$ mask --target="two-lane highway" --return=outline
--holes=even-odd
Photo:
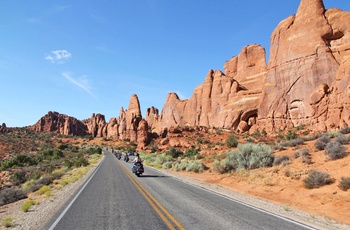
[[[131,174],[131,164],[118,159],[111,153],[105,150],[105,158],[99,167],[85,186],[70,203],[66,205],[62,213],[57,214],[47,227],[51,229],[270,229],[312,229],[311,227],[244,205],[233,200],[203,189],[182,182],[145,166],[145,174],[140,177]]]

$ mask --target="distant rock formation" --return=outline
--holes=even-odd
[[[54,112],[50,111],[50,112],[41,118],[37,123],[32,126],[28,127],[31,129],[35,131],[36,132],[54,132],[59,133],[65,135],[78,135],[82,136],[87,135],[88,131],[85,125],[79,120],[73,117],[68,116],[64,114],[59,114],[58,112]]]
[[[3,124],[0,126],[0,133],[7,133],[8,131],[8,130],[5,123],[1,123]]]

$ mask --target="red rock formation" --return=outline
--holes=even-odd
[[[187,100],[180,100],[175,93],[169,93],[160,116],[152,122],[152,127],[159,133],[166,128],[180,126],[200,126],[236,129],[243,132],[248,130],[255,122],[257,115],[257,110],[260,100],[260,96],[262,92],[261,86],[264,81],[266,69],[265,52],[264,48],[258,45],[251,45],[243,48],[240,54],[227,62],[224,67],[226,74],[219,71],[210,70],[203,83],[196,88],[191,98]]]
[[[5,123],[1,123],[3,124],[0,126],[0,133],[7,133],[8,131],[8,130]]]
[[[92,137],[107,137],[107,133],[106,128],[107,124],[105,120],[105,116],[101,114],[97,114],[93,113],[91,118],[83,120],[83,122],[86,126],[88,131],[88,133],[92,135]]]
[[[262,101],[259,107],[259,119],[258,126],[269,131],[304,124],[310,125],[313,129],[322,131],[332,128],[338,128],[349,124],[349,115],[347,99],[347,88],[349,80],[349,56],[350,18],[349,13],[337,9],[325,10],[322,0],[301,0],[297,13],[282,21],[273,32],[271,38],[271,48],[270,57]]]
[[[49,111],[47,115],[43,116],[37,123],[32,126],[28,127],[31,129],[37,132],[54,132],[65,135],[85,135],[87,134],[87,130],[84,124],[76,118],[68,116],[64,114],[60,114],[57,112],[53,112]]]

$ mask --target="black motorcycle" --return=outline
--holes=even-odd
[[[136,162],[133,166],[132,171],[135,175],[139,177],[143,172],[144,174],[144,168],[142,163],[137,162],[137,164]]]
[[[117,157],[118,160],[122,159],[121,158],[121,154],[119,152],[116,157]]]

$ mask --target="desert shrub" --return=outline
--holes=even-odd
[[[17,189],[19,188],[10,187],[12,188],[5,188],[0,191],[0,206],[7,204],[12,203],[19,200],[26,198],[26,196],[22,189]]]
[[[232,135],[230,135],[226,141],[226,144],[227,146],[232,148],[233,147],[237,147],[238,143],[238,140],[236,136]]]
[[[27,180],[26,175],[26,171],[23,169],[18,170],[14,171],[14,172],[11,176],[11,178],[12,180],[15,185],[19,185],[23,183]]]
[[[178,158],[179,156],[183,155],[183,152],[173,147],[171,147],[167,153],[166,151],[166,155],[168,155],[174,158]]]
[[[273,165],[278,166],[276,165],[281,165],[281,164],[285,165],[290,163],[290,160],[288,156],[284,155],[285,156],[276,156],[273,161]]]
[[[302,138],[297,138],[295,139],[291,139],[291,140],[279,143],[280,146],[287,147],[294,147],[300,145],[304,143],[304,139]]]
[[[1,219],[1,225],[6,228],[12,228],[10,227],[14,226],[14,219],[8,216]]]
[[[294,157],[297,158],[301,157],[301,161],[304,163],[309,164],[313,163],[312,162],[311,156],[309,152],[309,149],[305,148],[303,148],[298,150],[294,153]]]
[[[33,155],[17,154],[12,158],[7,160],[5,160],[1,162],[0,170],[5,170],[14,167],[23,167],[28,166],[35,165],[38,163],[36,159]]]
[[[173,164],[172,162],[165,162],[164,164],[163,162],[162,168],[167,169],[168,169],[172,168]]]
[[[30,211],[29,210],[32,206],[36,204],[36,201],[34,200],[28,200],[24,202],[21,206],[21,210],[24,212]]]
[[[60,144],[58,147],[58,149],[63,150],[67,149],[69,145],[65,143],[64,144]]]
[[[186,169],[188,165],[188,161],[184,159],[182,160],[181,161],[174,164],[174,169],[177,171],[182,171],[186,170]]]
[[[347,126],[343,128],[338,132],[342,134],[346,134],[350,133],[350,127],[348,126]]]
[[[58,158],[63,158],[64,156],[63,152],[60,150],[59,149],[47,148],[42,150],[38,153],[40,161],[49,162],[53,160],[60,159]]]
[[[325,185],[332,183],[333,181],[328,173],[319,171],[317,171],[314,170],[309,172],[308,177],[307,177],[303,180],[304,184],[305,187],[309,189],[318,188]]]
[[[43,186],[38,190],[37,189],[36,194],[40,195],[44,195],[44,194],[48,196],[51,195],[51,190],[49,186],[45,185]]]
[[[297,134],[293,131],[288,131],[288,132],[285,137],[286,140],[290,140],[295,139],[297,138]]]
[[[339,132],[334,130],[330,130],[332,131],[328,131],[327,134],[330,138],[333,138],[338,136],[339,134]]]
[[[317,140],[315,144],[315,148],[318,150],[324,150],[324,149],[329,142],[330,142],[330,138],[326,135],[321,135],[323,136],[320,136]]]
[[[184,154],[184,157],[194,158],[198,153],[198,150],[194,148],[190,148],[186,150]]]
[[[257,144],[247,143],[245,144],[239,144],[238,147],[239,152],[238,150],[233,156],[238,168],[251,169],[273,166],[272,165],[274,157],[272,156],[273,152],[272,148],[270,146],[263,144]]]
[[[301,148],[303,149],[299,149],[294,153],[294,157],[297,158],[298,158],[305,155],[310,155],[309,153],[309,149],[305,148]]]
[[[350,139],[350,136],[346,136],[342,134],[340,134],[336,137],[336,141],[340,143],[341,144],[345,144],[349,143]]]
[[[236,167],[235,163],[234,162],[229,160],[230,159],[224,159],[220,161],[218,160],[214,161],[212,165],[213,171],[222,174],[227,173],[235,169]]]
[[[186,166],[186,171],[190,172],[194,172],[197,173],[201,172],[205,169],[205,165],[201,162],[197,161],[189,161],[187,167]]]
[[[33,169],[28,176],[27,180],[36,180],[40,178],[41,177],[41,173],[40,170],[36,169]]]
[[[341,190],[346,191],[349,189],[350,189],[350,177],[341,177],[341,178],[339,182],[338,186]]]
[[[347,148],[339,143],[340,142],[335,141],[331,141],[326,145],[325,150],[326,155],[332,160],[334,160],[342,158],[348,154],[345,151],[346,149]]]

